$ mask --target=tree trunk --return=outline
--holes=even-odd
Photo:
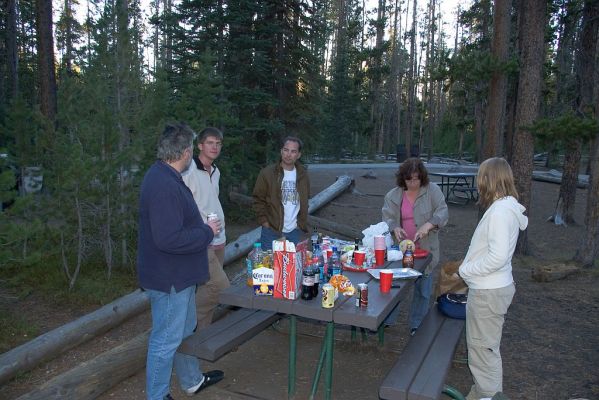
[[[385,26],[386,16],[385,12],[386,8],[386,0],[378,0],[376,28],[376,39],[373,59],[372,62],[372,93],[371,97],[372,101],[371,121],[373,128],[374,148],[377,153],[383,153],[384,135],[383,116],[382,109],[383,105],[381,93],[382,83],[382,65],[383,43],[385,31]]]
[[[434,82],[433,75],[435,55],[435,43],[436,21],[436,4],[435,0],[430,0],[429,7],[429,42],[427,45],[428,48],[427,63],[429,85],[428,94],[428,112],[426,144],[428,159],[432,157],[436,114],[435,105]]]
[[[547,2],[543,0],[524,0],[519,3],[520,23],[519,27],[521,52],[517,110],[516,111],[514,143],[512,166],[520,201],[530,214],[531,196],[531,181],[533,165],[534,143],[532,133],[526,129],[539,117],[542,95],[541,91],[543,78],[543,68],[545,49],[544,41],[547,13]],[[527,231],[520,233],[516,251],[520,254],[526,254],[528,250]]]
[[[8,83],[7,94],[7,99],[13,99],[17,97],[19,88],[18,63],[17,42],[16,13],[16,0],[6,0],[6,48],[7,79]]]
[[[566,149],[563,171],[558,199],[555,212],[553,216],[548,219],[558,225],[565,225],[575,223],[573,215],[575,203],[579,168],[580,164],[582,145],[581,140],[574,140]]]
[[[578,112],[587,116],[597,118],[599,110],[599,98],[593,99],[593,94],[599,92],[599,73],[595,69],[597,65],[596,52],[598,41],[599,19],[599,1],[593,0],[588,0],[584,2],[583,15],[583,24],[580,44],[579,73],[579,96]],[[574,259],[588,267],[592,267],[599,253],[599,133],[597,133],[592,143],[591,150],[589,156],[590,173],[585,218],[585,235]]]
[[[416,82],[416,40],[417,18],[417,0],[413,0],[412,21],[412,25],[410,33],[410,47],[409,68],[407,88],[408,105],[407,108],[405,130],[405,144],[408,157],[411,155],[411,147],[413,132],[415,114]]]
[[[39,71],[40,97],[40,108],[43,115],[52,123],[54,124],[57,107],[56,90],[55,66],[53,36],[52,9],[52,0],[36,0],[36,16],[37,44]]]
[[[511,4],[511,0],[494,0],[495,8],[493,26],[493,36],[491,48],[492,57],[497,64],[494,70],[490,81],[486,117],[486,126],[485,141],[483,153],[483,159],[494,157],[502,154],[502,144],[507,87],[507,78],[506,74],[503,70],[503,64],[507,62],[508,58],[511,15],[510,17]]]

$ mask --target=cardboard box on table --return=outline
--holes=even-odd
[[[273,241],[273,258],[274,280],[274,297],[294,300],[298,298],[300,294],[300,290],[303,266],[305,262],[307,246],[307,240],[306,240],[295,245],[291,242],[284,240],[278,241]]]

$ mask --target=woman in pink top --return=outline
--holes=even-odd
[[[401,164],[396,176],[397,187],[393,189],[386,194],[382,211],[382,217],[398,240],[409,239],[414,241],[418,240],[419,247],[429,251],[433,258],[420,278],[416,280],[410,315],[410,325],[412,335],[419,326],[428,310],[430,297],[432,292],[432,278],[431,274],[439,262],[440,250],[438,235],[439,229],[446,225],[448,220],[448,208],[442,191],[435,183],[429,182],[427,171],[422,161],[418,158],[409,158]],[[396,324],[399,311],[399,304],[385,320],[385,324],[390,325]]]

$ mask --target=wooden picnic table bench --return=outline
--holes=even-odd
[[[193,355],[197,357],[211,362],[216,360],[253,337],[282,317],[275,312],[241,308],[231,312],[224,317],[218,320],[207,327],[195,332],[194,334],[184,340],[177,351],[186,354]]]
[[[460,186],[456,186],[450,191],[453,196],[454,200],[459,199],[461,204],[467,204],[470,200],[477,201],[478,199],[478,189],[475,187]]]
[[[449,318],[440,313],[435,305],[430,310],[414,336],[409,341],[405,349],[387,375],[379,388],[379,399],[392,400],[439,400],[444,392],[453,399],[464,400],[464,396],[454,388],[444,384],[457,346],[460,341],[465,325],[465,320]]]

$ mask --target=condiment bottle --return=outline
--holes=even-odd
[[[413,268],[414,266],[414,258],[412,245],[408,245],[405,252],[404,253],[403,257],[402,264],[404,268]]]

